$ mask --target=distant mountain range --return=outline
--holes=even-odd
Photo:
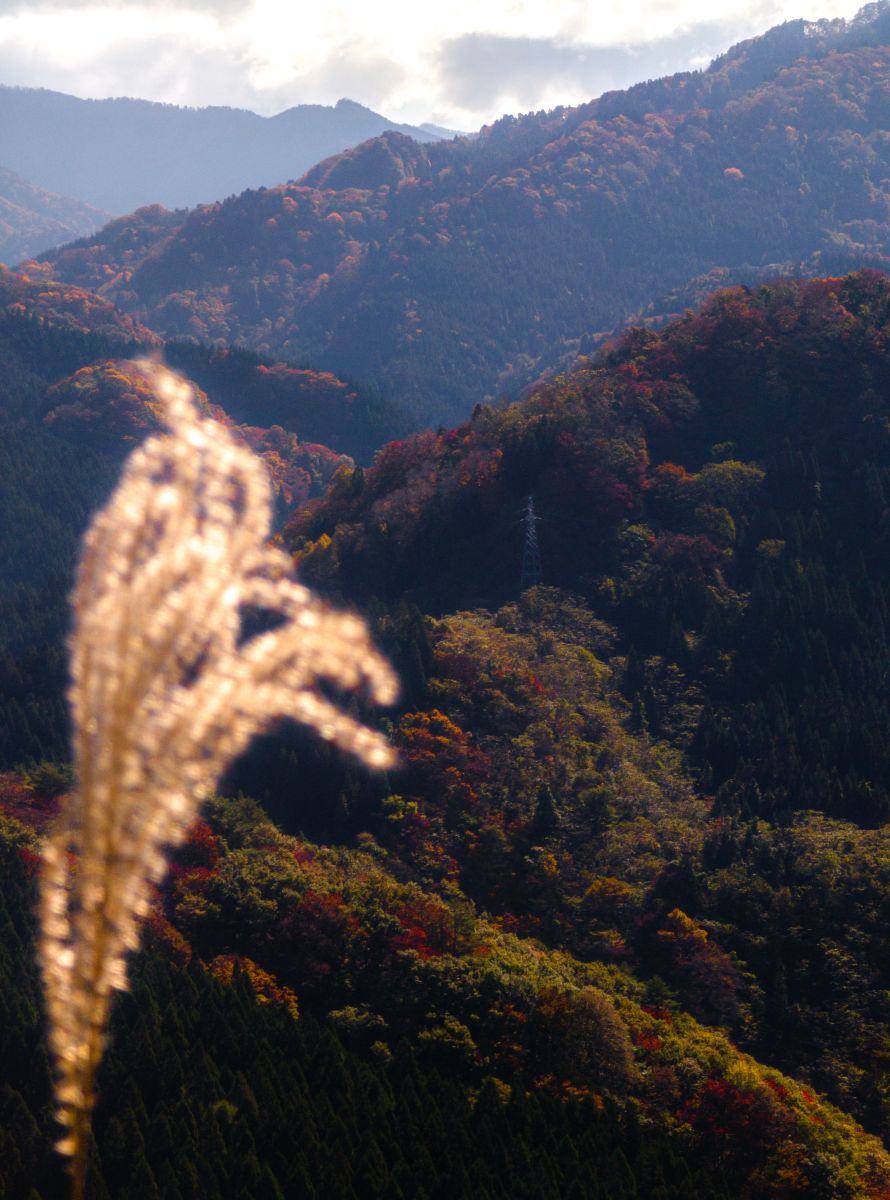
[[[335,106],[299,105],[269,118],[244,110],[223,107],[187,108],[135,99],[85,100],[49,90],[0,86],[0,163],[46,189],[73,196],[110,213],[122,213],[157,202],[172,208],[186,207],[297,177],[318,161],[391,129],[422,141],[434,141],[452,134],[435,126],[414,127],[393,122],[355,102],[342,98]]]
[[[515,392],[542,370],[586,348],[668,292],[681,307],[687,293],[697,298],[710,275],[716,284],[793,272],[823,274],[864,264],[890,264],[890,6],[870,5],[854,21],[791,22],[733,48],[704,72],[680,74],[604,96],[580,107],[499,120],[476,137],[423,145],[395,131],[323,161],[295,183],[243,194],[180,216],[155,209],[118,220],[96,235],[48,257],[59,278],[98,290],[162,334],[237,344],[375,384],[428,425],[460,418],[487,396]]]
[[[14,263],[50,248],[91,233],[107,222],[110,214],[67,196],[58,195],[40,188],[12,172],[0,167],[0,262]]]

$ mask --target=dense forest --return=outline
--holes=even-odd
[[[141,210],[47,258],[58,278],[97,290],[165,336],[238,345],[375,384],[427,426],[463,419],[483,398],[514,393],[568,353],[585,348],[667,292],[682,295],[714,270],[733,283],[793,269],[816,276],[887,262],[890,153],[886,127],[890,101],[889,12],[875,4],[850,23],[791,23],[733,49],[702,73],[688,73],[605,96],[582,106],[501,119],[472,138],[423,145],[391,132],[319,164],[296,182],[253,191],[182,214]]]
[[[142,376],[128,365],[127,359],[160,352],[160,338],[83,289],[36,280],[0,268],[0,554],[5,565],[0,584],[0,753],[3,762],[65,756],[67,735],[62,696],[65,674],[63,636],[67,623],[66,603],[78,541],[90,515],[110,489],[129,448],[158,427],[156,407]],[[183,368],[207,390],[203,401],[266,461],[276,494],[279,522],[298,504],[323,490],[341,464],[369,460],[377,442],[405,428],[405,421],[382,400],[329,374],[294,368],[236,351],[217,351],[186,344],[165,347],[167,359]]]
[[[131,996],[120,1001],[100,1091],[91,1179],[96,1197],[445,1197],[883,1197],[890,1188],[888,873],[885,592],[890,452],[890,280],[872,271],[726,290],[663,330],[635,329],[508,407],[481,406],[462,427],[390,441],[367,468],[331,456],[311,500],[282,511],[282,538],[315,588],[365,610],[403,679],[403,698],[384,723],[401,758],[399,770],[371,777],[296,730],[269,735],[231,773],[197,822],[156,899]],[[4,587],[0,842],[3,848],[4,1065],[1,1194],[43,1200],[65,1195],[52,1141],[47,1069],[32,954],[31,890],[40,837],[69,784],[63,701],[64,598],[79,531],[111,482],[124,451],[156,418],[123,356],[142,347],[107,307],[77,328],[83,293],[9,277],[4,325],[4,554],[30,573]],[[534,496],[543,582],[520,589],[527,496]],[[219,373],[228,356],[185,345],[171,349]],[[235,353],[232,367],[248,379],[263,363]],[[283,450],[242,426],[269,461]]]
[[[89,1185],[94,1200],[336,1198],[498,1198],[582,1197],[726,1200],[742,1195],[879,1196],[890,1179],[890,1157],[817,1096],[736,1052],[722,1036],[651,1004],[616,971],[570,964],[472,918],[464,903],[435,901],[392,877],[373,848],[333,854],[286,840],[248,804],[222,804],[196,832],[175,870],[177,909],[189,906],[188,926],[206,954],[232,941],[231,925],[215,905],[193,904],[196,893],[228,894],[229,917],[266,958],[271,947],[262,924],[245,920],[255,904],[283,940],[274,953],[290,975],[314,979],[325,1010],[339,993],[346,1002],[321,1019],[312,992],[299,1000],[256,961],[230,949],[204,960],[160,912],[151,920],[132,993],[120,1002],[103,1075]],[[49,1084],[31,942],[33,835],[8,818],[0,831],[4,999],[0,1188],[4,1196],[63,1200],[66,1181],[50,1151]],[[684,1097],[675,1120],[664,1109],[670,1107]]]
[[[601,953],[586,900],[598,855],[602,855],[604,939],[636,962],[664,954],[663,920],[675,905],[743,968],[729,988],[737,1033],[771,1060],[803,1073],[878,1129],[885,1120],[883,959],[878,931],[884,904],[880,846],[888,813],[885,606],[887,328],[890,289],[884,276],[860,274],[845,278],[720,292],[699,311],[657,333],[638,330],[507,409],[483,408],[463,427],[386,446],[371,471],[339,472],[326,498],[296,513],[285,531],[308,579],[331,593],[401,615],[406,675],[420,708],[398,726],[412,770],[400,786],[410,859],[413,813],[430,822],[476,901],[581,954]],[[620,762],[618,737],[589,716],[558,719],[553,706],[582,694],[556,633],[581,620],[570,640],[610,663],[612,692],[625,706],[625,728],[675,747],[711,816],[666,833],[659,823],[680,813]],[[534,493],[544,579],[562,590],[514,609],[522,556],[522,503]],[[631,873],[649,841],[670,859],[645,886]],[[550,880],[530,868],[527,849],[542,835],[556,867]],[[437,615],[422,637],[407,616],[409,605]],[[723,1004],[714,979],[692,1005]],[[384,829],[399,828],[398,809],[384,817]]]

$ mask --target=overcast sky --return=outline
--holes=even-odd
[[[588,100],[603,91],[690,67],[703,66],[730,45],[790,18],[851,17],[860,5],[839,0],[636,0],[438,0],[249,0],[0,0],[0,83],[47,87],[87,97],[128,95],[190,105],[229,104],[270,114],[297,103],[332,103],[344,95],[398,120],[429,121],[468,131],[502,114]]]

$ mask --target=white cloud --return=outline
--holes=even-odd
[[[114,54],[130,46],[142,44],[162,38],[171,46],[216,49],[222,44],[222,31],[212,16],[195,10],[164,8],[156,10],[147,5],[132,6],[108,5],[82,8],[68,7],[33,9],[0,18],[0,45],[19,50],[33,60],[44,60],[50,70],[58,68],[73,71],[99,62],[111,60]]]
[[[472,128],[506,111],[578,102],[610,87],[625,86],[641,78],[701,65],[734,42],[792,17],[852,16],[858,5],[847,0],[814,0],[810,11],[801,12],[801,0],[724,0],[716,17],[712,0],[597,0],[454,0],[449,4],[417,4],[415,0],[313,0],[104,0],[0,0],[0,82],[45,86],[84,95],[130,95],[189,104],[232,103],[269,113],[299,102],[331,103],[343,94],[405,121],[433,120],[459,127]]]

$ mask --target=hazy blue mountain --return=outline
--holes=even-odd
[[[109,214],[71,197],[58,195],[37,186],[13,172],[0,167],[0,262],[14,263],[75,238],[91,234],[108,221]]]
[[[455,130],[429,122],[424,122],[418,127],[424,132],[431,135],[433,139],[450,139],[455,137],[474,136],[462,131]]]
[[[184,207],[297,177],[318,161],[392,129],[426,142],[452,135],[431,127],[421,128],[397,124],[351,100],[341,99],[335,106],[299,105],[270,118],[244,110],[223,107],[187,108],[135,99],[86,100],[48,90],[0,86],[0,162],[44,188],[72,195],[115,214],[156,202],[172,208]]]

